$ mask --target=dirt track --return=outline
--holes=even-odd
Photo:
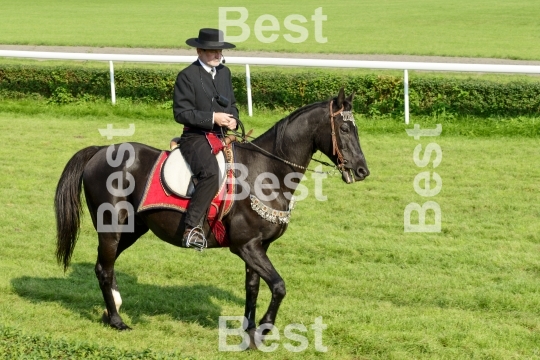
[[[431,56],[399,55],[350,54],[288,53],[255,51],[251,52],[227,50],[224,53],[225,57],[229,56],[265,57],[306,58],[356,60],[381,61],[429,62],[452,63],[487,64],[537,65],[540,65],[540,61],[530,61],[488,58],[474,58]],[[57,52],[94,53],[113,54],[139,54],[143,55],[147,54],[156,55],[194,55],[196,50],[178,49],[131,48],[94,47],[43,46],[11,45],[0,45],[0,50],[11,50],[34,51]]]

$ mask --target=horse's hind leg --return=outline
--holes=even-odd
[[[121,330],[131,329],[123,322],[119,314],[119,311],[122,301],[116,280],[114,269],[114,265],[115,261],[122,252],[130,246],[142,235],[149,229],[141,226],[136,228],[134,233],[100,233],[99,238],[98,257],[95,268],[95,272],[99,282],[106,306],[106,311],[103,316],[103,321],[112,327]]]
[[[134,233],[123,233],[120,239],[117,250],[116,255],[117,260],[121,253],[132,245],[143,235],[150,229],[144,224],[137,224]],[[116,279],[116,274],[117,273],[113,272],[113,280],[112,289],[116,307],[117,311],[119,312],[122,302]]]

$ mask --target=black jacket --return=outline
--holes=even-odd
[[[238,119],[238,111],[233,91],[230,70],[223,65],[216,66],[216,74],[214,79],[202,66],[198,59],[179,73],[176,80],[174,88],[173,105],[173,110],[175,121],[188,127],[192,131],[219,131],[219,125],[212,126],[212,112],[223,112],[231,114]],[[229,101],[229,105],[224,108],[218,104],[215,98],[218,94],[226,97]]]

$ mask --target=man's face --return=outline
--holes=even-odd
[[[205,64],[211,67],[215,67],[219,65],[221,60],[222,53],[222,49],[214,50],[197,49],[198,56],[201,61]]]

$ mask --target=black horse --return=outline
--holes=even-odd
[[[346,184],[362,180],[370,174],[360,145],[357,129],[351,112],[353,93],[346,98],[342,88],[337,97],[329,101],[315,103],[298,109],[277,123],[265,133],[251,142],[236,143],[234,148],[235,162],[243,164],[248,170],[242,186],[253,189],[260,173],[273,173],[279,180],[279,188],[275,189],[277,196],[272,201],[258,201],[269,208],[286,212],[290,205],[290,196],[299,180],[289,181],[287,187],[284,181],[285,177],[292,172],[303,174],[317,149],[327,155],[340,170]],[[100,204],[130,204],[132,209],[137,209],[150,172],[161,151],[139,143],[128,143],[134,151],[133,156],[116,156],[121,154],[117,145],[111,154],[106,146],[91,146],[77,152],[68,162],[61,176],[56,190],[55,207],[57,226],[57,259],[67,270],[78,235],[82,208],[81,199],[81,185],[83,184],[87,204],[94,226],[98,230],[98,209]],[[229,239],[230,251],[239,256],[245,263],[246,274],[245,287],[246,292],[245,315],[251,335],[256,327],[255,313],[261,277],[271,289],[271,302],[259,324],[274,324],[280,304],[286,293],[285,284],[266,254],[270,244],[285,232],[288,221],[269,221],[264,211],[255,211],[252,207],[252,201],[249,196],[237,200],[223,220]],[[119,255],[150,229],[161,239],[176,246],[180,246],[184,229],[183,213],[172,210],[151,210],[138,213],[123,211],[118,212],[118,224],[127,224],[130,216],[134,223],[133,231],[98,231],[99,248],[95,271],[106,305],[104,321],[114,328],[121,330],[129,329],[118,313],[122,301],[116,283],[114,264]],[[111,194],[107,180],[111,174],[120,171],[122,184],[133,184],[128,195]],[[112,223],[112,211],[102,213],[102,223]],[[208,239],[208,248],[220,246],[211,233]],[[118,162],[114,167],[110,165],[111,158]]]

